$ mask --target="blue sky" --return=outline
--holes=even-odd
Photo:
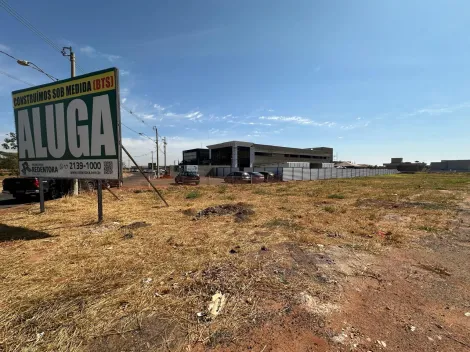
[[[158,126],[160,134],[168,137],[168,163],[181,158],[181,150],[228,140],[238,140],[297,147],[332,146],[340,159],[379,165],[393,157],[403,157],[408,160],[470,159],[468,134],[470,107],[470,39],[468,23],[469,1],[342,1],[214,0],[118,1],[112,2],[83,0],[79,2],[10,0],[10,5],[59,46],[72,45],[77,56],[77,63],[87,72],[115,66],[121,70],[121,93],[124,106],[144,120],[145,124],[124,111],[122,121],[134,130],[153,136],[152,126]],[[68,61],[0,7],[0,49],[14,56],[31,61],[59,79],[70,75]],[[27,86],[25,84],[0,74],[0,134],[14,129],[10,92]],[[12,59],[0,54],[0,70],[32,84],[47,83],[49,78],[29,68],[17,65]],[[124,143],[136,156],[150,153],[153,142],[123,128]],[[150,155],[137,158],[141,162],[150,161]]]

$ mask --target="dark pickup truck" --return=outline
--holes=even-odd
[[[15,177],[13,178],[7,178],[3,180],[3,193],[10,193],[13,197],[18,199],[32,197],[39,197],[39,179],[31,177]],[[46,179],[42,179],[44,190],[45,199],[55,199],[66,193],[70,186],[70,180]]]

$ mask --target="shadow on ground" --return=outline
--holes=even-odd
[[[0,199],[0,208],[9,208],[21,205],[30,204],[37,202],[39,202],[39,200],[33,199],[20,199],[8,198],[6,199]]]
[[[20,240],[31,240],[42,239],[52,237],[50,234],[44,232],[36,231],[20,227],[9,226],[4,224],[0,224],[0,242],[4,242]]]

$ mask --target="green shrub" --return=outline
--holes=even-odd
[[[187,194],[186,195],[186,199],[195,199],[201,197],[201,193],[197,190],[193,190],[191,191]]]
[[[328,197],[328,198],[333,199],[344,199],[345,197],[344,195],[340,194],[330,194]]]

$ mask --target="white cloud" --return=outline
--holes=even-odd
[[[107,59],[111,62],[113,62],[121,58],[122,57],[118,55],[106,54],[101,54],[103,57]]]
[[[144,118],[142,119],[155,120],[157,119],[154,117],[156,115],[152,114],[139,114],[138,116]]]
[[[201,119],[204,115],[199,111],[196,111],[187,113],[181,114],[179,114],[171,112],[167,112],[163,114],[164,117],[168,117],[176,119],[177,118],[188,119],[194,121]]]
[[[277,121],[284,122],[291,122],[296,124],[305,125],[309,125],[323,127],[331,127],[336,125],[336,123],[327,121],[325,122],[317,122],[308,118],[297,116],[262,116],[258,119],[267,120]]]
[[[339,137],[337,138],[339,139],[343,139],[343,137],[341,136]]]
[[[158,104],[154,104],[153,107],[158,110],[160,111],[164,111],[165,109],[164,107]]]
[[[81,52],[89,56],[93,56],[96,55],[96,49],[90,46],[80,47],[80,52]]]
[[[123,96],[128,96],[130,95],[130,91],[129,88],[121,88],[120,91],[120,95]]]
[[[127,98],[124,98],[120,101],[124,104],[127,100]]]
[[[185,115],[185,117],[190,119],[191,120],[201,119],[200,118],[204,115],[201,112],[197,111],[193,112],[192,112]]]
[[[7,52],[10,52],[11,51],[10,47],[6,46],[7,45],[0,44],[0,50]]]
[[[441,106],[437,106],[426,108],[419,109],[413,112],[403,114],[400,118],[412,117],[421,115],[438,116],[443,114],[447,114],[470,107],[470,102],[466,102],[454,105]]]
[[[90,46],[85,46],[80,48],[80,52],[86,55],[91,58],[102,58],[106,59],[111,62],[115,62],[117,60],[121,58],[121,56],[117,55],[103,53],[98,51],[94,48]]]
[[[130,73],[130,71],[125,70],[121,70],[119,71],[122,76],[128,76]]]
[[[254,126],[255,125],[268,126],[272,126],[272,124],[271,123],[267,123],[251,122],[246,122],[230,120],[226,122],[228,122],[234,124],[246,125],[250,125]]]

